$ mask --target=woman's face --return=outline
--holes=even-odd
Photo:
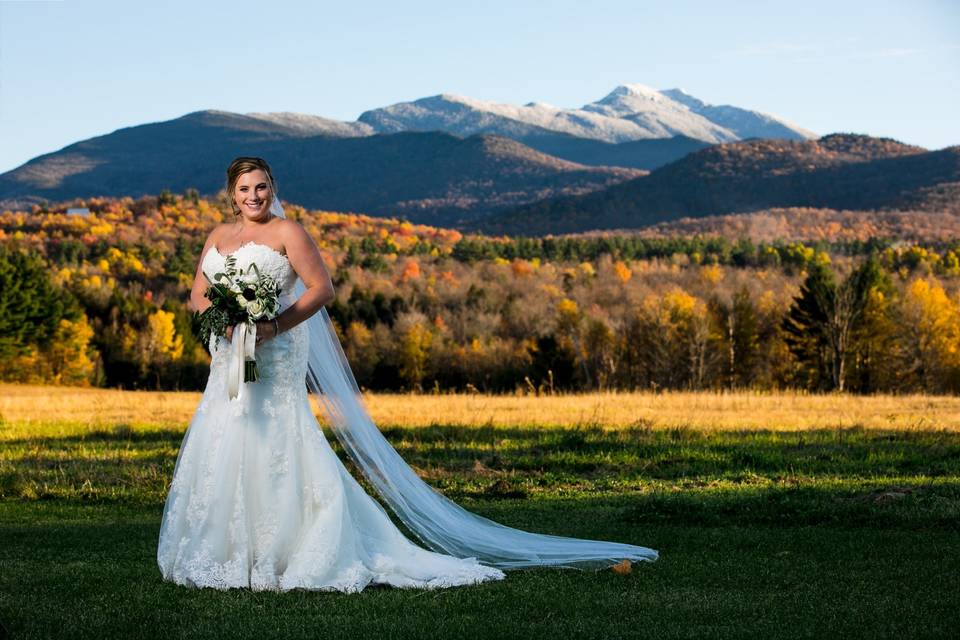
[[[258,221],[269,216],[269,209],[272,199],[272,195],[267,175],[263,170],[255,169],[239,176],[233,196],[242,216],[253,221]]]

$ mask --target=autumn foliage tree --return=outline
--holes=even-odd
[[[903,386],[913,390],[922,389],[939,392],[955,392],[960,390],[960,303],[946,293],[941,284],[934,279],[916,278],[909,283],[898,311],[897,327],[899,351],[898,363]]]
[[[709,304],[717,325],[717,332],[722,351],[720,359],[724,373],[723,386],[730,388],[746,388],[752,386],[755,381],[755,371],[760,355],[760,341],[758,311],[749,291],[743,286],[726,300],[717,295],[712,296]]]
[[[170,377],[172,365],[183,356],[183,338],[176,333],[173,313],[159,309],[147,317],[145,324],[138,330],[128,326],[125,330],[123,345],[140,367],[141,376],[145,377],[149,376],[155,379],[157,388],[161,388],[161,383],[164,378]]]

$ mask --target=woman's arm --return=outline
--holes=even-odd
[[[310,317],[335,298],[334,287],[318,247],[311,237],[297,221],[287,219],[282,230],[282,237],[287,256],[294,270],[305,285],[306,290],[294,303],[278,316],[277,320],[280,332],[288,330]],[[268,335],[273,335],[272,325],[267,331]]]
[[[202,270],[202,266],[204,258],[208,250],[215,245],[214,239],[217,235],[218,226],[209,234],[199,257],[195,275],[189,299],[187,303],[187,309],[191,311],[202,312],[213,304],[204,295],[209,284]]]

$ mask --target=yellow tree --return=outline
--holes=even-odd
[[[621,282],[625,283],[629,281],[632,276],[632,272],[630,268],[622,261],[617,261],[614,265],[614,271],[617,277]]]
[[[380,357],[373,338],[373,333],[363,322],[353,321],[348,325],[344,342],[344,351],[359,384],[370,380]]]
[[[703,300],[689,294],[676,286],[661,295],[648,295],[640,306],[628,319],[621,342],[624,372],[631,387],[675,388],[684,387],[700,388],[706,383],[711,357],[711,330],[707,308]]]
[[[48,380],[57,384],[77,385],[89,383],[94,370],[94,362],[90,356],[90,341],[93,336],[93,329],[89,324],[85,315],[80,315],[76,321],[61,319],[57,330],[49,348],[45,350],[44,357],[46,361],[47,375],[45,376]]]
[[[587,364],[592,375],[592,381],[598,390],[603,390],[610,382],[611,378],[616,374],[618,361],[616,351],[616,334],[604,318],[588,316],[586,322],[583,338],[583,343]]]
[[[708,360],[708,350],[710,339],[710,326],[706,305],[704,301],[678,288],[674,288],[663,296],[661,304],[664,314],[669,321],[668,332],[686,358],[687,364],[687,385],[695,389],[701,388],[705,383]]]
[[[181,336],[177,335],[174,322],[174,313],[162,310],[158,310],[148,318],[148,332],[153,339],[149,343],[152,348],[151,354],[156,361],[171,361],[179,359],[182,355],[183,349],[183,341]]]
[[[137,333],[129,327],[124,330],[123,348],[139,363],[141,376],[146,376],[152,371],[156,378],[156,386],[160,386],[161,370],[166,366],[181,358],[183,354],[183,338],[176,333],[174,321],[174,313],[159,309],[148,317],[145,327]]]
[[[960,305],[949,297],[939,282],[932,278],[916,278],[908,284],[900,308],[901,321],[899,325],[900,369],[906,378],[905,383],[920,384],[925,391],[957,390],[960,379]]]
[[[426,367],[432,339],[432,334],[429,328],[423,322],[414,322],[402,335],[400,349],[400,375],[410,388],[421,389],[423,378],[426,372]]]
[[[587,386],[592,386],[591,376],[587,364],[588,354],[582,336],[582,314],[576,302],[569,298],[564,297],[556,303],[556,319],[555,332],[560,348],[570,354],[572,361],[579,365],[579,370]]]
[[[897,308],[896,291],[888,277],[885,276],[866,292],[861,317],[854,330],[852,340],[854,347],[850,369],[851,379],[850,390],[863,393],[895,389],[900,373],[896,356],[898,323],[893,311]]]

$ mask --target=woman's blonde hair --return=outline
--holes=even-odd
[[[260,169],[266,173],[271,190],[271,198],[276,198],[276,185],[270,168],[267,162],[261,158],[257,157],[242,156],[234,159],[227,169],[226,174],[227,178],[226,187],[226,198],[235,216],[240,214],[240,209],[234,198],[234,191],[240,176],[254,170]]]

